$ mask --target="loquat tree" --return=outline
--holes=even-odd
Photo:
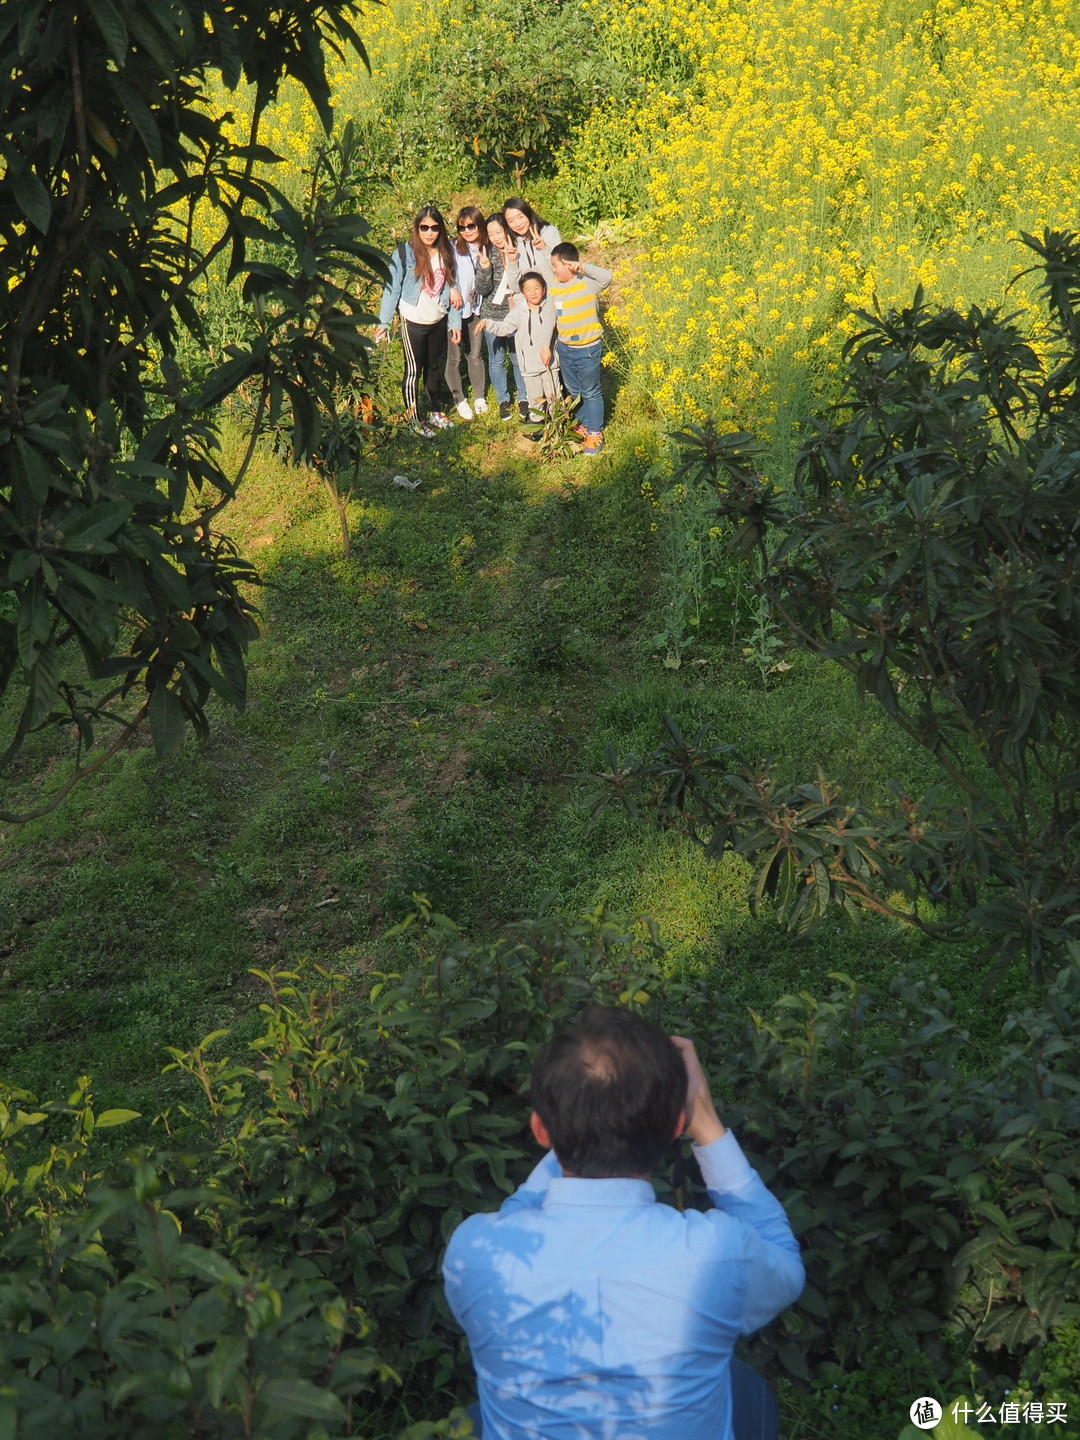
[[[33,772],[25,744],[32,732],[54,728],[63,738],[67,775],[40,806],[0,810],[5,822],[45,813],[148,721],[158,754],[171,754],[190,727],[205,735],[211,694],[240,709],[245,703],[247,646],[257,633],[249,587],[258,577],[216,524],[238,481],[222,469],[214,414],[245,381],[256,393],[248,458],[265,417],[291,413],[296,456],[311,454],[336,380],[363,360],[361,282],[385,273],[361,218],[322,208],[298,211],[263,174],[277,157],[259,141],[260,121],[286,76],[304,86],[327,129],[331,121],[325,50],[364,52],[350,0],[62,0],[25,0],[0,12],[0,105],[4,116],[0,199],[0,773],[10,786]],[[220,258],[258,312],[249,341],[198,378],[184,375],[176,358],[181,337],[204,340],[194,289]],[[207,85],[219,77],[227,90],[249,86],[252,123],[243,139],[231,138],[231,115],[211,102]],[[283,250],[282,265],[266,263],[272,246]],[[200,245],[209,215],[213,241]]]
[[[861,315],[866,327],[846,345],[846,393],[831,419],[817,423],[799,457],[792,491],[761,479],[753,436],[719,434],[711,423],[676,434],[684,482],[712,487],[734,553],[756,556],[760,590],[796,645],[841,667],[941,767],[941,786],[917,797],[895,784],[892,808],[870,810],[827,781],[782,786],[768,763],[748,763],[703,732],[689,739],[669,720],[666,741],[650,756],[610,757],[598,804],[614,799],[687,831],[715,858],[731,849],[752,862],[751,904],[770,898],[779,915],[796,933],[809,934],[835,905],[856,921],[865,910],[887,913],[942,940],[985,935],[992,976],[1024,954],[1038,976],[1080,959],[1080,567],[1080,236],[1050,231],[1024,240],[1038,258],[1046,314],[1038,348],[1016,317],[974,307],[966,313],[927,306],[920,290],[909,309]]]

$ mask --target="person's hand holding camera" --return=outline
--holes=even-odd
[[[720,1120],[714,1104],[706,1077],[692,1041],[681,1036],[671,1036],[672,1041],[681,1052],[687,1073],[688,1081],[684,1134],[688,1135],[697,1146],[706,1146],[726,1135],[726,1129]]]

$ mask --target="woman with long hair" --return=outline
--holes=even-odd
[[[445,375],[457,412],[462,419],[471,420],[475,414],[487,411],[486,393],[487,379],[482,349],[482,331],[478,326],[481,310],[481,300],[476,284],[478,256],[487,249],[486,223],[482,213],[476,206],[468,205],[460,210],[456,220],[457,238],[453,245],[455,269],[455,286],[461,301],[461,343],[449,342]],[[461,357],[464,349],[473,398],[471,407],[462,386]]]
[[[455,274],[454,255],[441,214],[434,206],[424,206],[414,218],[410,239],[396,246],[390,261],[390,278],[383,290],[375,342],[387,341],[395,312],[400,316],[405,365],[402,388],[406,417],[414,430],[425,438],[432,438],[434,431],[452,426],[443,409],[444,379],[448,339],[460,344],[461,310],[452,303],[451,292]],[[430,409],[426,424],[418,414],[418,388],[422,382]]]
[[[555,278],[550,263],[551,250],[563,240],[557,228],[545,220],[522,197],[510,197],[504,202],[503,211],[507,226],[513,237],[518,254],[519,273],[530,271],[541,274],[547,283],[551,284]]]
[[[504,217],[501,212],[487,217],[487,248],[478,257],[476,272],[476,288],[482,299],[480,314],[482,321],[501,322],[507,318],[513,297],[518,287],[509,272],[517,270],[517,253]],[[506,369],[508,356],[512,366],[515,388],[515,402],[522,419],[528,414],[526,394],[513,337],[497,335],[485,324],[484,336],[488,351],[488,370],[502,421],[513,419]]]

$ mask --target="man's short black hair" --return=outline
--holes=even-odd
[[[565,262],[576,263],[580,260],[580,253],[577,247],[570,242],[560,242],[553,247],[551,253],[552,258],[559,258]]]
[[[621,1008],[594,1007],[584,1012],[572,1029],[553,1038],[537,1055],[532,1074],[531,1102],[548,1132],[563,1170],[584,1179],[649,1174],[674,1136],[677,1120],[686,1103],[687,1075],[681,1052],[660,1028]]]

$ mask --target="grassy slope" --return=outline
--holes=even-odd
[[[600,766],[607,741],[624,751],[653,744],[664,709],[689,726],[705,720],[751,755],[772,749],[810,778],[819,764],[858,794],[876,794],[889,774],[923,789],[933,774],[834,672],[802,660],[768,693],[751,666],[724,650],[702,651],[709,663],[664,671],[647,643],[656,626],[650,511],[638,493],[650,432],[625,422],[600,461],[544,466],[512,426],[489,417],[426,446],[404,437],[359,476],[349,515],[355,554],[342,560],[335,520],[318,481],[262,458],[230,514],[232,530],[264,568],[264,637],[252,652],[249,712],[216,715],[212,740],[162,766],[144,745],[83,785],[54,816],[5,835],[0,843],[0,898],[19,918],[0,977],[2,1074],[51,1097],[76,1073],[93,1073],[103,1100],[157,1112],[171,1097],[159,1074],[164,1044],[184,1045],[249,1010],[246,970],[306,956],[357,971],[403,959],[381,936],[421,889],[460,924],[479,934],[537,906],[547,893],[573,909],[605,901],[624,913],[657,917],[677,965],[701,971],[755,1007],[791,987],[820,986],[831,969],[878,976],[915,952],[962,984],[973,962],[962,950],[937,954],[883,922],[854,937],[837,923],[809,945],[796,945],[767,920],[747,917],[739,865],[707,866],[694,850],[614,815],[590,830],[568,774]],[[395,472],[422,480],[416,492],[392,485]]]

